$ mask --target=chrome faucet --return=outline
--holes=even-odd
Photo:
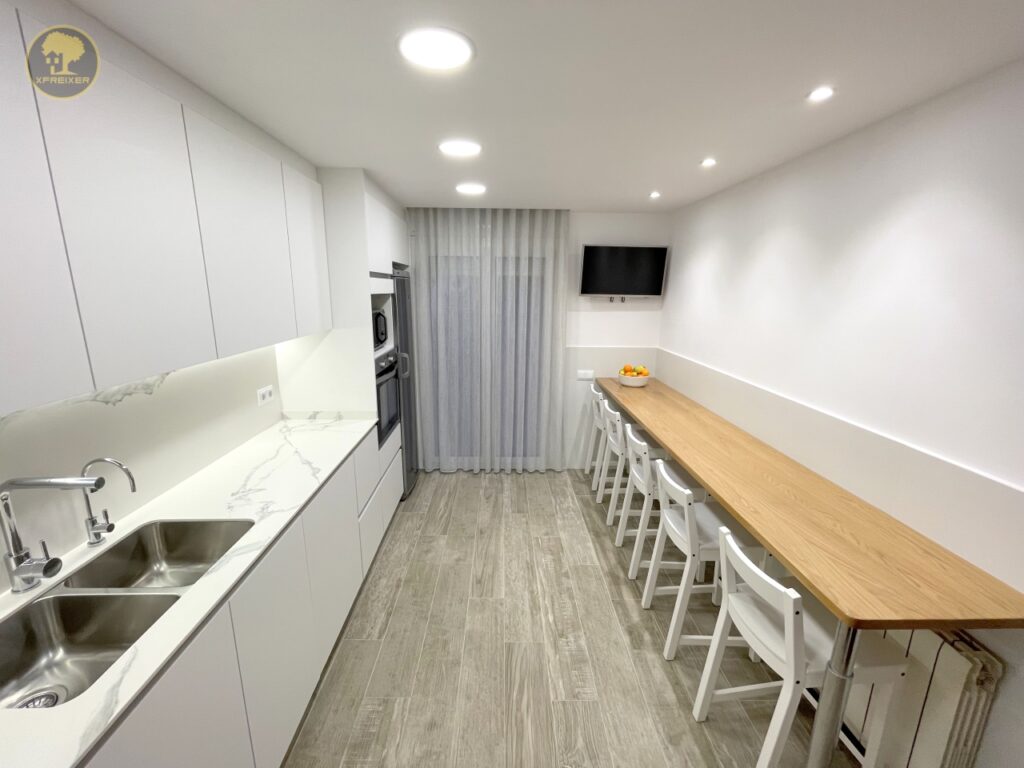
[[[103,534],[112,532],[116,526],[109,521],[109,513],[106,508],[101,512],[102,518],[98,519],[93,513],[90,495],[103,486],[83,490],[87,513],[85,524],[87,535],[87,545],[92,546],[100,544],[104,539]],[[90,461],[83,468],[81,474],[85,478],[94,464],[107,463],[119,469],[126,475],[131,493],[136,493],[136,483],[133,474],[123,462],[112,458],[98,458]]]
[[[62,560],[50,556],[45,541],[39,541],[43,557],[35,558],[24,544],[19,533],[11,498],[11,491],[37,489],[76,490],[96,490],[103,487],[105,480],[101,477],[75,477],[71,478],[19,478],[0,483],[0,528],[7,551],[3,558],[4,566],[9,578],[12,593],[20,593],[33,588],[39,584],[42,578],[55,576],[62,568]]]

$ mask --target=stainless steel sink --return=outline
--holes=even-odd
[[[39,708],[56,706],[76,697],[88,688],[180,598],[178,594],[112,594],[94,593],[45,596],[25,606],[0,624],[0,708]]]
[[[162,521],[146,525],[111,547],[100,556],[65,580],[64,585],[71,588],[174,588],[192,585],[216,563],[253,525],[253,521]]]

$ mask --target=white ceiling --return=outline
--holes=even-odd
[[[75,3],[320,166],[364,167],[405,205],[481,205],[499,207],[565,207],[583,210],[668,210],[713,192],[1024,55],[1024,2],[1017,0],[303,0],[284,2],[224,0],[75,0]],[[411,68],[396,53],[400,33],[421,25],[444,26],[465,32],[476,45],[477,57],[459,73],[433,76]],[[441,139],[455,136],[478,139],[485,149],[477,160],[452,161],[435,149]],[[836,85],[837,97],[819,107],[805,104],[804,95],[823,81]],[[475,179],[489,186],[485,197],[468,199],[453,192],[456,182]],[[699,161],[710,153],[720,162],[712,171],[699,168]],[[658,202],[647,199],[653,188],[663,192]]]

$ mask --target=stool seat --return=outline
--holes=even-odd
[[[692,509],[695,518],[699,541],[696,544],[707,551],[718,551],[718,531],[723,525],[736,532],[737,539],[743,547],[752,548],[759,546],[758,542],[735,521],[725,508],[716,502],[694,502]],[[668,509],[663,509],[661,514],[669,536],[676,546],[685,551],[689,551],[689,538],[684,513],[669,503]]]

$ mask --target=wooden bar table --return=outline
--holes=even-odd
[[[656,379],[643,388],[624,387],[614,378],[601,378],[598,382],[605,394],[677,461],[839,619],[832,652],[812,732],[808,768],[824,768],[829,762],[837,741],[850,682],[859,630],[869,629],[1024,628],[1024,594],[809,469]]]

